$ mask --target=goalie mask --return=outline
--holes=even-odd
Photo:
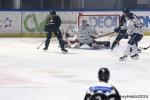
[[[108,69],[109,68],[101,68],[98,73],[99,82],[100,81],[108,82],[108,81],[110,77],[110,73]]]
[[[87,20],[83,20],[82,23],[82,24],[83,27],[90,26],[87,24]]]

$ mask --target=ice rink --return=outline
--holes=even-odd
[[[133,95],[138,97],[136,98],[122,98],[122,100],[150,100],[150,54],[150,49],[144,50],[140,53],[139,60],[133,60],[129,57],[126,61],[119,62],[119,57],[122,56],[123,49],[126,43],[126,40],[122,40],[119,46],[114,49],[114,52],[107,49],[94,50],[86,49],[69,49],[69,54],[62,54],[58,46],[58,42],[52,39],[48,52],[42,52],[43,45],[39,50],[35,48],[46,39],[42,38],[0,38],[0,100],[83,100],[85,93],[89,86],[97,81],[97,73],[100,67],[109,67],[111,74],[110,83],[116,87],[119,91],[121,96]],[[139,46],[145,47],[150,45],[150,37],[145,36],[139,44]],[[138,99],[139,95],[144,95],[149,96],[148,98],[139,98]]]

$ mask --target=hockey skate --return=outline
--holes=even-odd
[[[131,56],[132,59],[137,60],[139,59],[139,55],[137,54],[135,54]]]
[[[68,50],[64,49],[61,50],[63,54],[69,53],[68,52]]]
[[[140,49],[138,49],[138,53],[142,53],[142,50]]]
[[[44,51],[48,50],[48,48],[44,47],[43,50]]]
[[[119,61],[126,61],[127,59],[127,55],[125,55],[121,57],[120,56]]]

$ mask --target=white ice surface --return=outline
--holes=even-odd
[[[126,62],[121,62],[118,60],[122,53],[126,43],[126,40],[122,40],[119,46],[112,51],[104,49],[99,50],[73,49],[69,49],[69,54],[62,54],[58,46],[58,42],[52,39],[48,52],[42,52],[43,45],[40,49],[35,49],[45,38],[0,38],[0,100],[83,100],[84,95],[89,86],[97,81],[97,73],[100,67],[107,67],[110,69],[111,75],[110,83],[114,85],[119,91],[121,95],[148,95],[149,98],[140,99],[136,98],[124,99],[122,100],[150,100],[150,49],[144,50],[140,54],[139,60],[133,60],[129,58]],[[144,37],[142,41],[139,44],[144,47],[150,45],[150,37]]]

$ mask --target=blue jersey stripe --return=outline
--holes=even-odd
[[[100,86],[93,86],[95,87],[90,87],[90,91],[96,92],[99,91],[106,92],[110,92],[114,89],[112,87]]]

